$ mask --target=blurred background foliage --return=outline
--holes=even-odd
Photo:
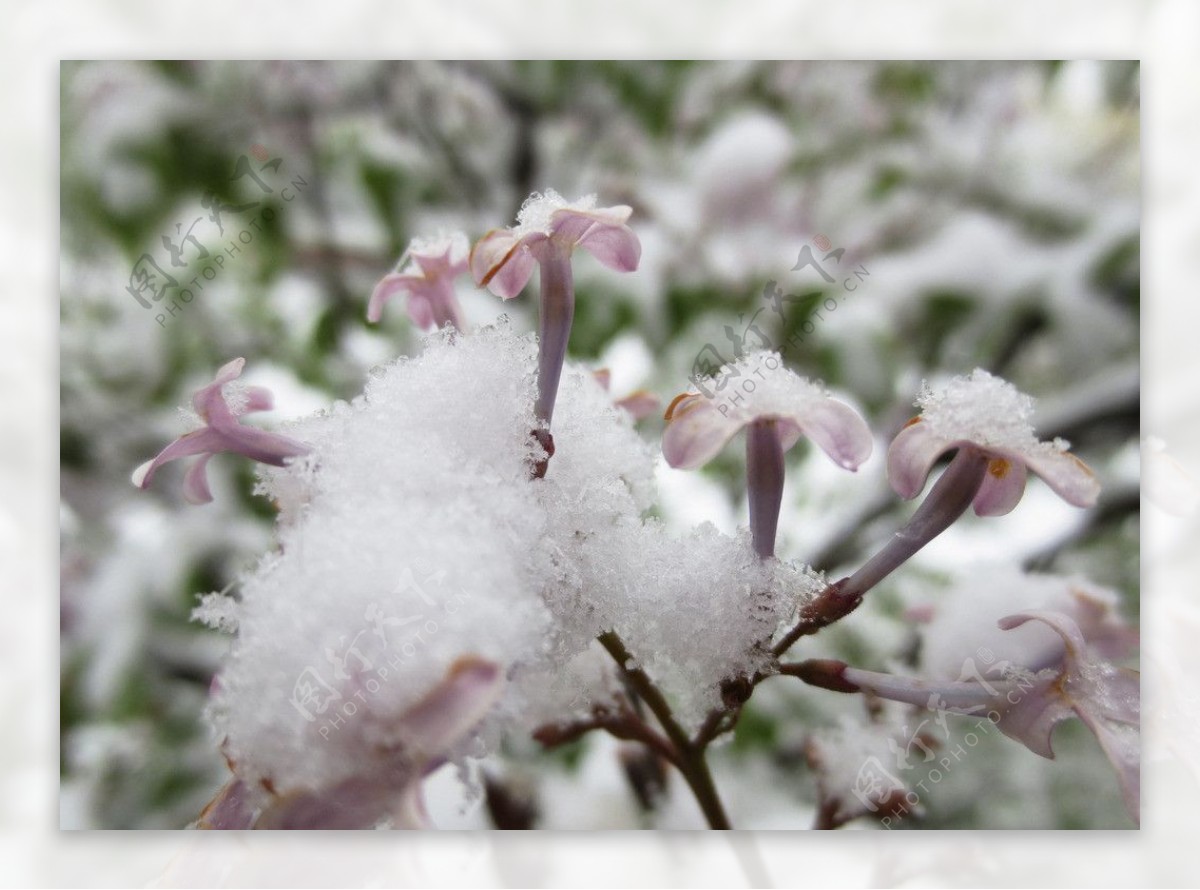
[[[1138,67],[1136,63],[268,62],[64,62],[61,79],[62,824],[66,827],[181,827],[193,819],[225,773],[202,717],[206,689],[228,641],[188,621],[198,593],[223,589],[271,546],[272,507],[253,495],[253,469],[236,460],[216,460],[210,470],[216,504],[189,508],[169,470],[144,494],[129,485],[129,472],[182,430],[176,411],[222,362],[244,355],[250,380],[275,389],[278,418],[302,415],[358,393],[372,366],[419,350],[419,337],[397,304],[377,327],[365,323],[366,297],[414,236],[461,228],[473,238],[512,221],[525,195],[545,188],[632,205],[645,256],[637,274],[616,277],[589,260],[578,264],[578,309],[570,347],[575,359],[612,368],[616,394],[645,385],[667,400],[687,387],[705,345],[726,358],[752,323],[792,366],[857,402],[884,440],[909,417],[920,381],[985,366],[1039,397],[1039,434],[1066,437],[1107,483],[1100,507],[1083,517],[1031,487],[1018,513],[987,526],[966,520],[949,547],[914,566],[822,645],[869,667],[905,651],[904,609],[945,587],[958,559],[1014,559],[1033,569],[1085,574],[1124,595],[1127,617],[1136,622],[1139,251]],[[928,801],[920,827],[1119,827],[1127,824],[1093,739],[1063,730],[1059,760],[1050,766],[1001,738]],[[854,477],[836,478],[801,447],[791,454],[780,552],[832,572],[853,564],[891,531],[906,507],[888,495],[879,458]],[[717,766],[759,793],[762,826],[804,827],[811,818],[812,784],[801,755],[804,733],[850,705],[764,685]],[[520,744],[488,772],[493,814],[508,779],[530,788],[543,825],[585,828],[627,823],[636,798],[620,780],[589,809],[589,760],[614,754],[590,742],[549,757]],[[681,529],[706,519],[729,531],[745,517],[742,458],[732,450],[700,474],[661,473],[662,517]],[[504,304],[462,282],[461,295],[470,321],[486,324],[504,313],[526,331],[537,321],[531,298]],[[194,292],[142,306],[127,289],[144,254]],[[817,259],[843,247],[829,284],[813,268],[793,270],[801,247],[817,244]],[[567,817],[551,798],[565,784],[578,801]],[[980,796],[997,771],[1024,777]],[[777,314],[763,295],[773,286],[791,298]],[[240,160],[259,175],[234,180]],[[650,418],[641,428],[656,439],[661,422]],[[171,265],[169,240],[187,261]],[[847,289],[849,269],[868,273]],[[221,205],[223,233],[208,212]]]

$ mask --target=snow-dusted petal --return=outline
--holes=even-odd
[[[1094,473],[1084,462],[1068,451],[1048,448],[1025,454],[1026,465],[1067,502],[1078,507],[1089,508],[1095,505],[1101,489],[1100,484]]]
[[[978,516],[1002,516],[1012,511],[1020,500],[1024,492],[1026,481],[1026,471],[1024,463],[1018,458],[994,456],[989,459],[986,474],[972,505]]]
[[[935,463],[940,456],[952,447],[952,443],[934,434],[927,423],[917,416],[911,420],[894,439],[889,448],[887,459],[887,474],[893,490],[904,499],[911,499],[921,492]]]
[[[1068,452],[1066,442],[1038,442],[1031,422],[1035,401],[1004,380],[977,368],[971,375],[956,377],[937,391],[926,385],[915,402],[923,411],[896,438],[889,453],[889,476],[896,491],[906,498],[919,492],[935,460],[946,448],[973,446],[994,458],[994,471],[981,490],[975,511],[980,515],[1003,515],[1017,504],[1024,487],[1025,473],[1008,476],[1018,463],[1042,478],[1064,500],[1078,507],[1094,507],[1101,486],[1088,466]]]
[[[245,359],[240,357],[232,360],[218,369],[213,381],[196,391],[192,398],[193,409],[207,423],[210,419],[210,413],[214,407],[219,409],[220,414],[228,411],[222,393],[224,385],[233,381],[239,377],[245,365]]]
[[[442,756],[472,730],[487,713],[499,697],[504,687],[503,673],[498,665],[476,657],[466,657],[452,665],[444,680],[424,698],[410,709],[397,724],[395,740],[411,752],[418,752],[427,759],[434,760]]]
[[[662,438],[662,451],[669,465],[681,469],[696,469],[715,457],[744,424],[743,420],[726,416],[707,398],[700,394],[690,393],[677,397],[668,408],[665,416],[666,424]]]

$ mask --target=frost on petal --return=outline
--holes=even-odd
[[[803,436],[808,436],[842,468],[854,469],[871,454],[873,439],[865,421],[849,406],[830,398],[822,386],[798,375],[785,367],[779,353],[758,351],[722,368],[721,376],[727,384],[709,397],[710,408],[722,418],[735,425],[735,430],[757,419],[777,420],[783,449],[788,450]],[[742,386],[743,380],[754,382],[754,387]]]
[[[957,377],[936,390],[925,384],[915,403],[922,409],[922,418],[933,435],[948,441],[966,440],[981,446],[994,446],[1022,451],[1037,444],[1031,420],[1034,412],[1034,400],[1016,389],[1012,384],[981,369],[976,369],[971,375]]]
[[[517,236],[509,229],[491,231],[477,242],[471,252],[469,262],[471,273],[476,283],[487,288],[503,299],[510,299],[518,295],[531,277],[535,261],[527,246],[526,240]]]
[[[1081,460],[1068,452],[1047,444],[1024,456],[1029,469],[1041,478],[1063,499],[1074,506],[1088,508],[1095,505],[1101,489],[1100,484],[1093,471]]]
[[[911,420],[892,441],[887,455],[887,475],[893,490],[904,499],[912,499],[921,492],[937,459],[951,447],[952,443],[934,434],[930,426],[918,417]]]
[[[1064,441],[1038,442],[1032,424],[1034,400],[1003,380],[977,368],[971,375],[955,378],[938,390],[925,386],[915,402],[923,410],[920,419],[930,440],[924,444],[932,449],[932,440],[942,440],[948,447],[969,443],[1010,464],[1020,462],[1044,480],[1062,498],[1075,506],[1089,507],[1095,504],[1101,487],[1092,472],[1082,461],[1069,453]],[[1001,515],[1010,511],[1019,499],[1018,482],[1014,478],[1002,486],[988,480],[976,506],[978,515]],[[907,429],[900,434],[907,437],[901,454],[900,483],[906,491],[911,488],[920,460],[920,437]]]
[[[1027,476],[1025,465],[1020,458],[994,456],[989,459],[986,474],[983,482],[973,501],[974,510],[978,516],[1000,516],[1011,512],[1020,500],[1024,492]]]
[[[679,469],[693,469],[701,466],[716,456],[746,422],[726,416],[710,401],[700,394],[683,394],[675,399],[669,407],[665,415],[666,425],[662,438],[662,451],[669,465]]]

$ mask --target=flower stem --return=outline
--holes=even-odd
[[[540,270],[539,349],[538,395],[535,405],[536,416],[549,428],[554,410],[561,373],[567,349],[574,311],[574,294],[570,247],[560,245],[549,238],[536,253]]]
[[[705,748],[694,744],[676,720],[666,699],[647,674],[639,667],[629,667],[634,659],[616,631],[607,631],[597,639],[615,661],[631,685],[655,716],[675,749],[676,756],[673,760],[691,789],[711,829],[727,830],[731,827],[711,775],[705,756]]]
[[[746,451],[747,455],[747,484],[752,542],[756,553],[764,560],[773,557],[784,482],[784,468],[783,453],[776,422],[772,419],[757,419],[747,427]]]
[[[984,480],[988,462],[987,456],[974,447],[968,445],[960,448],[913,516],[889,541],[883,548],[855,573],[838,584],[838,595],[849,598],[860,598],[958,519],[972,502]]]

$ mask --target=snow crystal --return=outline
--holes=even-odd
[[[922,418],[935,436],[949,440],[969,440],[981,445],[1007,448],[1027,452],[1048,448],[1065,452],[1069,444],[1059,439],[1052,444],[1039,443],[1035,435],[1032,420],[1035,404],[1034,399],[1016,389],[1012,384],[977,367],[969,376],[957,376],[944,386],[936,390],[925,383],[914,404],[922,410]]]
[[[716,391],[714,402],[723,415],[731,419],[748,421],[764,414],[793,416],[804,413],[806,406],[818,404],[829,396],[822,383],[808,380],[785,366],[784,361],[778,352],[755,351],[730,364],[723,366],[720,377],[725,381],[723,387]]]
[[[199,596],[200,604],[191,612],[191,618],[212,628],[230,633],[237,632],[237,602],[231,597],[219,592],[212,592]]]
[[[534,193],[524,200],[518,214],[518,222],[513,231],[519,237],[536,232],[549,233],[551,224],[551,218],[554,212],[567,208],[586,212],[595,209],[597,198],[596,194],[590,194],[570,203],[552,188],[540,193]]]

